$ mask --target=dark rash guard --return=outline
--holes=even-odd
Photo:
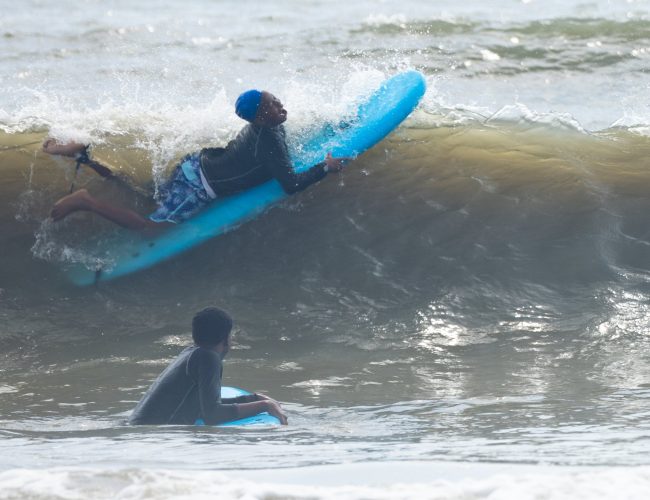
[[[261,184],[273,178],[277,179],[286,193],[291,194],[302,190],[326,176],[325,163],[320,163],[303,172],[297,173],[293,171],[286,143],[285,128],[281,125],[274,127],[261,127],[250,124],[242,129],[234,140],[230,141],[225,148],[206,148],[201,151],[201,168],[206,180],[217,196],[227,196]]]
[[[157,425],[162,424],[193,425],[197,419],[201,419],[208,425],[212,425],[238,419],[237,403],[256,401],[257,397],[253,395],[229,399],[220,399],[222,368],[221,356],[214,351],[196,346],[185,349],[161,374],[151,386],[135,408],[130,418],[130,423],[138,425]]]

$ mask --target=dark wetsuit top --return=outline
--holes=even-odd
[[[253,395],[229,399],[220,399],[222,368],[221,356],[214,351],[196,346],[187,348],[165,369],[148,390],[137,405],[130,418],[130,423],[148,425],[167,424],[194,425],[197,419],[202,419],[208,426],[237,419],[238,415],[237,403],[256,401],[257,397]]]
[[[326,176],[325,162],[320,163],[303,172],[297,173],[293,171],[286,143],[285,128],[281,125],[274,127],[261,127],[251,124],[242,129],[234,140],[230,141],[225,148],[207,148],[200,151],[202,173],[217,196],[227,196],[261,184],[273,178],[277,179],[286,193],[291,194],[302,190]]]

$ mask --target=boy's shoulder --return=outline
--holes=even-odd
[[[183,353],[187,352],[190,357],[190,361],[194,361],[194,360],[202,362],[206,361],[212,363],[219,365],[221,364],[221,358],[218,353],[210,349],[195,345],[190,347],[186,349]]]
[[[193,377],[201,377],[205,376],[210,377],[215,373],[220,373],[222,369],[222,363],[220,355],[212,350],[197,346],[194,346],[183,351],[181,355],[183,367],[183,371]]]

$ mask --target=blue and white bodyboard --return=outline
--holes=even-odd
[[[67,268],[67,275],[73,283],[82,286],[116,278],[153,266],[230,230],[255,217],[288,196],[277,180],[271,180],[250,190],[217,200],[197,215],[154,238],[130,237],[107,243],[105,262],[111,262],[93,269],[80,263]],[[398,126],[415,108],[426,90],[424,75],[416,71],[406,71],[383,82],[380,87],[359,105],[355,116],[340,126],[321,132],[304,143],[293,160],[295,170],[301,172],[322,161],[329,151],[335,157],[355,157],[379,142]]]

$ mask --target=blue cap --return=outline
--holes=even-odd
[[[241,94],[238,98],[235,105],[237,115],[241,118],[250,122],[254,121],[261,101],[262,93],[261,91],[252,89],[254,90],[249,90]]]

